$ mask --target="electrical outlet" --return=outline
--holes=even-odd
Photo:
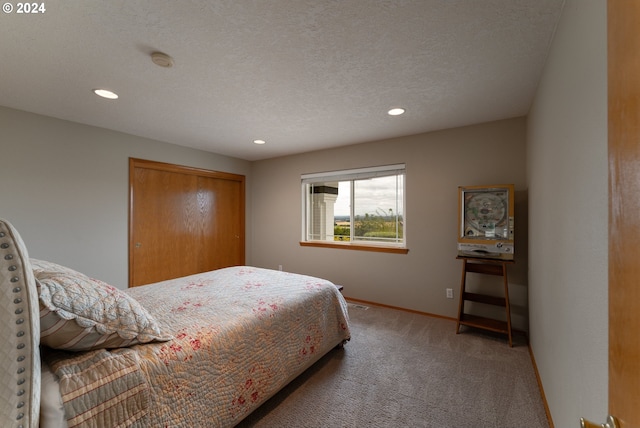
[[[283,266],[282,265],[278,265],[278,270],[281,271],[283,270]]]
[[[447,288],[446,291],[446,297],[450,299],[453,299],[454,295],[453,297],[453,289],[451,288]]]

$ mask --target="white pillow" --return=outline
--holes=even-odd
[[[57,349],[80,351],[97,349],[126,347],[134,344],[170,340],[172,336],[161,331],[160,326],[150,313],[133,298],[115,287],[58,264],[34,259],[30,259],[38,289],[40,304],[40,338],[41,344]]]

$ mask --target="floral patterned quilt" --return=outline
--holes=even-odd
[[[143,305],[175,339],[165,342],[132,346],[139,370],[148,384],[148,403],[146,415],[135,425],[154,427],[232,427],[330,350],[350,338],[346,303],[336,286],[328,281],[308,276],[244,266],[228,268],[130,289],[126,291]]]

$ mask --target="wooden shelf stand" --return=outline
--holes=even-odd
[[[477,258],[457,256],[463,261],[462,274],[457,322],[456,333],[460,333],[460,326],[463,325],[487,330],[499,333],[507,334],[509,346],[513,347],[509,296],[508,289],[507,265],[515,262],[512,260],[501,260]],[[467,273],[474,273],[501,276],[503,277],[504,291],[504,297],[499,297],[476,293],[466,292],[466,285]],[[470,301],[497,306],[504,307],[506,312],[506,321],[499,320],[468,314],[464,312],[464,301]]]

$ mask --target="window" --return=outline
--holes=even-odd
[[[346,247],[361,249],[390,247],[391,248],[405,248],[405,220],[404,216],[405,206],[405,164],[383,166],[321,173],[306,174],[301,177],[303,199],[303,239],[301,244]]]

